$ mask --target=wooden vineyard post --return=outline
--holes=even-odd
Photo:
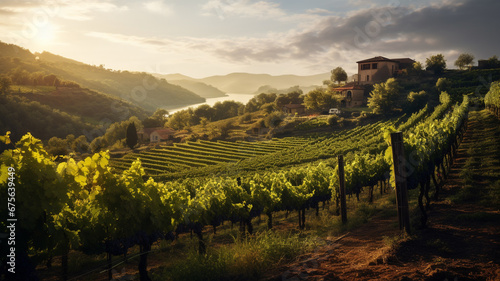
[[[405,229],[406,233],[410,234],[410,223],[409,216],[408,199],[407,188],[406,165],[406,161],[404,151],[403,140],[403,136],[402,132],[398,132],[394,133],[391,133],[391,140],[393,156],[393,162],[395,175],[396,185],[396,189],[398,210],[398,214],[400,229]]]
[[[344,163],[343,159],[343,155],[339,155],[338,158],[338,166],[339,186],[340,199],[341,219],[343,224],[347,223],[346,199],[345,184]]]

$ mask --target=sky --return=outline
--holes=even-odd
[[[46,51],[93,65],[103,64],[106,68],[161,73],[180,73],[197,78],[236,72],[309,75],[327,72],[340,65],[351,75],[357,71],[356,61],[378,56],[393,58],[408,57],[424,63],[426,58],[441,52],[447,60],[448,68],[454,68],[454,62],[460,53],[472,53],[478,59],[486,59],[494,55],[500,55],[500,36],[498,36],[500,1],[496,0],[304,0],[149,0],[142,1],[122,0],[1,0],[0,5],[0,41],[15,44],[35,52]]]

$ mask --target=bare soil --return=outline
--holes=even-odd
[[[309,254],[300,257],[297,261],[277,269],[266,277],[267,281],[290,280],[427,280],[500,280],[500,211],[498,207],[486,207],[476,202],[453,204],[446,198],[458,191],[463,185],[459,174],[466,160],[466,149],[475,143],[480,134],[474,134],[474,129],[468,129],[440,197],[441,200],[431,203],[427,228],[411,230],[413,235],[391,242],[389,238],[398,237],[401,233],[396,223],[397,217],[390,218],[378,216],[373,217],[369,222],[340,238],[328,238],[326,245]],[[470,123],[470,127],[482,126],[477,123]],[[483,183],[477,182],[479,189]]]

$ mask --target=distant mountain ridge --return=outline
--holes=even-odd
[[[226,96],[226,93],[217,88],[202,82],[200,82],[190,77],[179,74],[179,79],[169,79],[168,82],[172,84],[180,86],[191,91],[204,98],[210,98],[221,97]],[[164,75],[154,75],[158,77],[162,77]]]
[[[59,79],[71,81],[75,82],[85,88],[96,90],[100,92],[132,103],[150,112],[165,106],[181,106],[204,102],[205,99],[188,90],[177,85],[170,84],[166,80],[157,78],[150,74],[142,72],[118,71],[105,69],[103,65],[99,66],[93,66],[57,55],[46,52],[38,53],[32,53],[28,50],[12,44],[7,44],[0,41],[0,74],[8,74],[17,71],[25,72],[29,74],[39,72],[47,75],[52,74],[56,75]]]
[[[228,93],[237,93],[254,94],[261,86],[267,86],[278,89],[284,89],[296,86],[303,88],[314,88],[314,86],[322,86],[322,81],[330,79],[330,72],[320,74],[307,76],[291,75],[283,75],[275,76],[268,74],[235,73],[233,73],[226,75],[219,75],[198,79],[180,74],[174,74],[160,75],[168,81],[172,81],[181,79],[186,80],[201,82],[219,89]]]

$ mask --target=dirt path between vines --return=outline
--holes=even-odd
[[[387,242],[389,237],[395,237],[400,233],[396,217],[390,218],[375,216],[366,224],[339,238],[327,238],[326,245],[302,257],[295,262],[277,269],[264,280],[289,280],[440,280],[500,280],[500,218],[499,208],[484,207],[477,203],[453,204],[445,198],[454,193],[463,185],[459,174],[468,156],[466,150],[483,136],[483,122],[479,117],[469,122],[469,128],[465,135],[439,201],[432,202],[429,214],[428,229],[413,230],[416,235],[396,243]],[[460,219],[473,216],[479,212],[483,214],[475,219]]]

